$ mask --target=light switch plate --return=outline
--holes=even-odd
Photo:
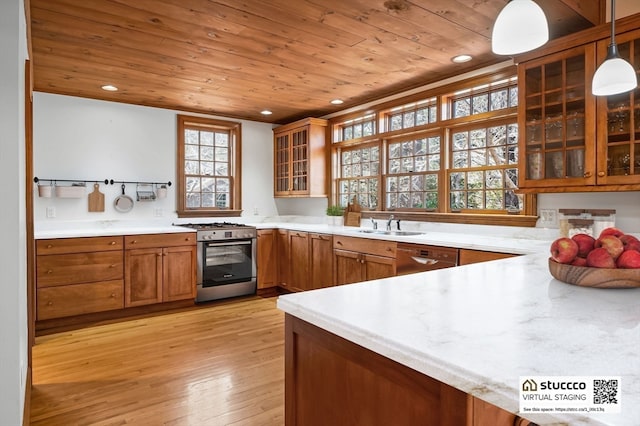
[[[47,207],[46,210],[46,217],[49,218],[55,218],[56,216],[56,211],[55,207]]]
[[[546,227],[557,227],[557,210],[553,209],[540,209],[540,222],[541,226]]]

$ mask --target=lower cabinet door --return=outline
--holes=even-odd
[[[170,247],[163,249],[163,283],[162,300],[165,302],[189,299],[195,299],[196,287],[196,275],[197,271],[196,260],[197,253],[196,246],[186,246],[182,247]]]
[[[396,260],[393,258],[371,255],[363,255],[365,272],[364,280],[372,280],[385,278],[395,276],[396,274]]]
[[[124,308],[124,287],[123,280],[108,281],[41,288],[37,290],[37,320],[43,320],[120,309]]]
[[[363,281],[363,275],[362,256],[360,253],[344,250],[334,249],[334,275],[335,285],[341,285]]]
[[[160,248],[151,248],[149,249],[137,249],[125,251],[125,307],[133,307],[162,302],[162,287],[163,273],[162,266],[163,250]]]

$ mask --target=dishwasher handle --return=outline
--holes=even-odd
[[[430,258],[415,256],[410,256],[411,259],[416,262],[423,265],[433,265],[439,262],[438,261],[438,260]]]

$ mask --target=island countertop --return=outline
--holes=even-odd
[[[557,413],[519,415],[540,424],[636,426],[640,423],[640,289],[602,289],[578,287],[557,281],[548,272],[546,252],[502,260],[286,295],[279,298],[277,306],[285,312],[513,413],[519,413],[519,376],[621,376],[620,399],[622,410],[619,414],[590,413],[585,415]]]

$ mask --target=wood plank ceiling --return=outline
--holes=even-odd
[[[302,117],[324,115],[504,60],[490,52],[490,34],[495,17],[508,0],[121,0],[30,0],[31,36],[34,70],[34,90],[39,91],[276,123],[286,123]],[[537,0],[548,16],[553,38],[587,28],[601,21],[601,7],[594,0]],[[471,54],[475,59],[464,64],[453,64],[450,59],[457,54]],[[107,83],[117,86],[118,92],[106,92],[100,88]],[[330,105],[330,99],[344,99],[342,106]],[[259,113],[265,108],[274,113],[267,118]]]

